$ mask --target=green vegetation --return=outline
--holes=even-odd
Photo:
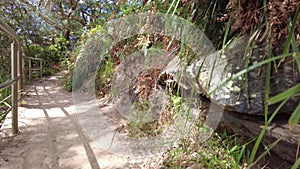
[[[11,62],[10,57],[10,43],[12,42],[9,38],[9,37],[4,34],[4,33],[0,31],[0,42],[1,40],[0,47],[0,65],[1,63],[0,70],[0,83],[2,83],[7,81],[12,78],[10,73],[11,71],[10,62]],[[11,92],[10,88],[5,88],[7,89],[0,90],[0,124],[10,110],[10,100],[9,95],[10,97]]]
[[[293,21],[289,26],[289,30],[287,38],[285,42],[285,46],[282,54],[277,56],[273,56],[273,52],[270,48],[269,55],[270,57],[263,61],[255,64],[243,70],[226,80],[222,85],[218,86],[221,87],[231,80],[241,76],[243,74],[248,74],[252,70],[262,66],[262,65],[267,64],[267,70],[265,94],[265,124],[259,135],[256,140],[255,144],[252,150],[251,149],[251,154],[247,163],[251,166],[260,161],[269,151],[274,146],[281,140],[279,139],[272,143],[254,162],[259,147],[263,140],[263,138],[266,133],[266,128],[270,125],[272,121],[284,105],[291,97],[295,96],[300,93],[299,85],[294,86],[279,94],[269,99],[270,85],[271,63],[276,61],[280,64],[288,56],[293,57],[297,64],[300,73],[298,58],[299,60],[300,55],[299,51],[296,46],[297,46],[294,33],[295,32],[295,28],[297,24],[297,19],[299,15],[300,9],[300,5],[298,5],[297,9],[294,16]],[[300,117],[299,104],[295,109],[289,120],[289,125],[294,125],[298,124]],[[269,112],[268,106],[277,103],[281,103],[269,118],[268,116]],[[223,45],[224,46],[230,28],[232,23],[231,18],[233,17],[230,17],[226,30]],[[300,164],[296,162],[292,168],[297,168]],[[293,52],[289,54],[290,48],[290,44],[292,44]],[[277,69],[276,64],[274,69]],[[268,35],[271,36],[271,34]]]
[[[182,102],[181,98],[178,96],[174,96],[170,93],[169,92],[167,105],[163,105],[163,110],[161,110],[153,109],[156,111],[162,111],[160,112],[151,112],[154,110],[149,106],[152,106],[148,99],[143,99],[133,104],[133,108],[134,112],[132,113],[131,114],[128,120],[125,121],[129,124],[127,124],[128,135],[133,138],[138,138],[142,137],[155,136],[162,133],[163,131],[167,129],[173,124],[177,117],[181,112]]]
[[[65,57],[67,56],[67,51],[66,47],[65,47],[68,42],[63,38],[58,38],[55,40],[57,40],[56,44],[48,46],[42,46],[34,44],[32,44],[28,46],[26,51],[25,52],[25,57],[30,57],[43,59],[43,68],[44,68],[43,72],[43,76],[47,76],[55,74],[58,70],[58,66],[56,69],[55,66],[56,65],[60,62],[67,60]],[[25,62],[25,67],[27,67],[28,62]]]
[[[100,98],[104,96],[104,95],[108,95],[111,93],[108,93],[111,85],[112,80],[115,74],[115,66],[113,62],[109,59],[105,60],[103,60],[100,64],[96,74],[95,81],[95,88],[98,93],[96,93]]]
[[[295,74],[300,73],[300,58],[299,45],[300,23],[299,19],[300,9],[299,1],[293,0],[287,4],[278,0],[250,1],[244,1],[238,2],[233,0],[225,1],[218,0],[204,1],[169,0],[163,1],[156,0],[150,1],[146,0],[98,1],[94,0],[88,1],[72,0],[68,1],[44,0],[18,0],[14,1],[2,0],[0,4],[0,12],[3,20],[17,32],[21,42],[23,56],[44,59],[43,65],[45,69],[42,75],[47,76],[65,70],[62,84],[68,91],[72,91],[72,74],[76,60],[90,38],[96,36],[97,32],[102,30],[104,23],[126,15],[149,11],[160,12],[179,16],[189,21],[205,33],[217,49],[226,50],[237,37],[245,35],[250,37],[245,56],[249,54],[257,41],[264,42],[269,46],[268,55],[263,61],[250,65],[251,58],[247,57],[245,61],[245,68],[232,76],[210,94],[221,88],[234,79],[244,76],[246,85],[246,89],[248,95],[248,76],[251,71],[266,67],[266,76],[264,98],[265,104],[263,116],[265,123],[260,133],[254,141],[241,141],[240,136],[227,134],[226,128],[215,134],[203,143],[196,139],[182,139],[177,147],[171,148],[166,154],[163,165],[168,168],[185,168],[194,164],[199,165],[200,168],[245,168],[257,164],[268,154],[270,149],[280,142],[280,139],[269,145],[265,145],[266,150],[259,155],[258,151],[261,146],[268,127],[288,100],[294,97],[299,97],[300,85],[296,85],[275,96],[270,96],[271,76],[288,58],[294,63],[298,70]],[[153,46],[162,49],[166,49],[171,45],[179,47],[179,55],[188,58],[191,52],[183,44],[163,35],[153,35],[139,34],[119,42],[103,55],[95,76],[96,95],[100,98],[111,95],[110,91],[116,68],[123,60],[129,54],[139,50],[146,50],[151,41],[159,39]],[[151,114],[149,100],[143,98],[134,104],[133,120],[127,120],[127,129],[130,137],[135,138],[159,134],[169,126],[173,124],[183,105],[178,90],[170,87],[171,92],[167,93],[169,101],[165,108],[165,117],[146,123],[142,120],[138,120],[140,111]],[[0,32],[0,83],[10,80],[10,45],[11,41],[7,36]],[[0,90],[0,122],[10,108],[10,100],[1,101],[10,95],[10,89]],[[300,119],[300,104],[298,104],[288,121],[289,125],[294,126],[298,124]],[[276,109],[270,113],[269,105],[278,105]],[[298,168],[300,164],[300,158],[294,163],[293,168]],[[200,124],[196,131],[205,130],[204,126]],[[278,13],[283,14],[277,17]]]
[[[203,142],[197,142],[197,140],[184,140],[180,142],[177,148],[170,149],[167,153],[167,157],[164,161],[164,166],[168,168],[185,168],[189,166],[195,165],[199,168],[233,168],[237,169],[242,168],[246,168],[247,164],[245,160],[246,155],[248,150],[246,148],[247,143],[244,144],[239,141],[240,140],[238,136],[230,136],[225,132],[221,134],[214,133],[207,141]]]

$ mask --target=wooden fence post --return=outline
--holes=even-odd
[[[11,80],[6,83],[1,83],[0,86],[0,90],[5,88],[11,86],[11,101],[12,107],[11,111],[12,115],[12,133],[14,134],[18,134],[18,98],[18,90],[22,89],[18,87],[22,87],[22,82],[17,82],[22,79],[22,70],[21,63],[19,63],[23,60],[21,57],[21,52],[20,54],[21,47],[18,39],[17,36],[13,30],[0,19],[0,29],[4,31],[4,33],[5,33],[11,37],[13,41],[13,43],[11,43]]]
[[[20,79],[18,81],[18,98],[21,98],[22,96],[22,92],[21,94],[23,87],[23,62],[22,60],[24,59],[22,59],[20,46],[19,45],[17,52],[17,56],[18,60],[17,58],[18,65],[17,63],[18,71],[17,75]],[[21,101],[18,100],[18,106],[21,106],[22,105]]]
[[[12,98],[12,133],[14,134],[18,134],[18,82],[16,81],[12,84],[11,88]],[[17,55],[17,45],[15,41],[11,44],[11,78],[16,80],[17,78],[18,80],[18,66],[17,62],[18,58],[16,57]]]
[[[31,68],[32,70],[31,66],[32,66],[31,60],[29,57],[28,64],[29,77],[29,81],[31,81],[32,75],[32,71]]]
[[[42,63],[43,65],[42,60],[40,60],[40,78],[42,78],[43,74],[43,68]]]

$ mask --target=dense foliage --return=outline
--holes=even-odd
[[[48,75],[55,73],[56,70],[67,70],[63,82],[65,87],[70,91],[72,90],[72,73],[76,59],[88,39],[96,32],[102,29],[103,23],[129,14],[147,11],[161,12],[179,16],[189,21],[194,24],[204,32],[217,48],[225,48],[226,44],[230,44],[231,40],[242,34],[251,36],[256,32],[261,33],[257,38],[265,41],[273,47],[270,50],[270,56],[285,54],[299,51],[300,37],[300,19],[296,17],[299,6],[299,0],[286,0],[282,2],[278,0],[250,1],[243,0],[239,1],[228,0],[224,1],[220,0],[203,1],[171,0],[120,0],[116,1],[96,0],[12,0],[0,0],[0,11],[1,19],[11,27],[16,33],[20,40],[22,48],[23,56],[40,58],[44,60],[43,64],[46,68],[43,74]],[[0,83],[4,82],[10,78],[10,44],[12,41],[4,34],[0,30]],[[105,89],[110,82],[113,72],[115,61],[108,59],[102,62],[97,73],[96,87],[100,95],[105,95]],[[288,91],[289,96],[285,93],[274,98],[269,101],[270,104],[288,99],[293,96],[300,93],[299,85],[295,87],[298,90]],[[123,41],[129,44],[125,49],[121,43],[113,47],[110,52],[124,51],[135,46],[136,39],[126,39]],[[300,104],[295,110],[293,115],[294,119],[290,120],[290,124],[297,124],[300,117]],[[0,100],[6,97],[10,94],[10,90],[2,90],[0,93]],[[293,55],[295,61],[300,73],[300,61],[299,56]],[[168,165],[176,165],[177,160],[168,162]],[[7,107],[0,104],[0,112]],[[252,155],[254,159],[255,151]],[[252,158],[249,162],[253,162]],[[274,65],[279,63],[274,62]]]

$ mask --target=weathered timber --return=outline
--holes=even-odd
[[[267,127],[267,129],[263,139],[263,142],[269,145],[279,139],[283,139],[270,150],[281,158],[288,161],[293,164],[298,157],[299,159],[299,153],[300,135],[300,125],[297,125],[291,128],[287,123],[287,118],[282,116],[275,119],[271,125]],[[223,121],[236,133],[248,138],[253,138],[257,137],[260,133],[264,126],[264,119],[259,116],[240,114],[239,113],[226,111],[223,115]]]

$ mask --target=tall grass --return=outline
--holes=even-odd
[[[293,87],[269,99],[270,88],[271,74],[271,69],[273,64],[279,61],[283,62],[286,57],[293,57],[296,64],[300,73],[300,53],[297,47],[295,38],[294,31],[296,27],[296,23],[300,10],[300,5],[299,5],[293,19],[289,24],[289,33],[287,37],[283,52],[281,55],[274,56],[270,48],[268,58],[260,62],[250,66],[246,65],[244,69],[225,80],[225,82],[220,85],[208,94],[213,93],[224,86],[229,82],[243,75],[247,74],[251,71],[265,65],[267,66],[266,77],[265,93],[264,110],[264,118],[265,124],[255,141],[254,147],[252,149],[247,163],[251,166],[256,163],[257,163],[277,144],[282,140],[280,139],[276,140],[275,142],[266,147],[267,149],[255,159],[257,156],[258,149],[262,142],[268,127],[272,122],[281,109],[290,98],[300,93],[300,84]],[[230,44],[231,40],[228,40],[228,38],[233,17],[232,13],[227,23],[222,43],[222,53]],[[300,103],[295,109],[289,120],[289,125],[294,125],[298,123],[300,118]],[[174,14],[177,9],[178,0],[174,0],[169,8],[167,13],[171,13]],[[272,116],[268,117],[269,111],[269,105],[276,103],[280,103],[279,105],[271,115]],[[242,155],[244,153],[246,144],[242,146],[240,153],[241,153],[238,157],[238,161],[241,161]],[[300,164],[300,157],[294,164],[293,168],[297,168]],[[261,24],[264,25],[267,19],[264,14],[264,19],[261,20]],[[268,5],[267,2],[268,1],[264,0],[264,6]],[[292,46],[293,52],[290,52],[290,46]],[[264,13],[266,15],[266,8],[264,8]],[[272,68],[277,69],[277,66]],[[231,148],[234,149],[234,146]]]
[[[266,130],[280,110],[290,98],[300,93],[300,84],[296,85],[277,95],[269,99],[270,85],[271,62],[280,60],[282,62],[289,56],[293,57],[297,64],[300,73],[300,54],[298,49],[297,49],[294,32],[296,26],[296,22],[300,11],[300,4],[297,9],[293,20],[289,27],[289,33],[285,45],[284,49],[282,54],[274,57],[272,57],[272,52],[270,51],[268,59],[265,60],[251,66],[239,72],[228,79],[214,90],[211,92],[214,92],[225,85],[231,80],[235,79],[240,76],[265,64],[267,64],[267,71],[265,93],[265,107],[264,111],[265,117],[265,124],[259,135],[256,140],[255,144],[251,152],[250,159],[249,157],[248,163],[251,165],[258,162],[269,150],[267,150],[259,156],[258,160],[254,161],[259,147],[261,143],[266,132]],[[295,125],[299,122],[300,116],[300,103],[295,109],[289,120],[289,125]],[[269,111],[268,106],[272,104],[278,103],[281,102],[280,104],[268,119],[268,115],[267,117]],[[229,19],[227,26],[223,43],[224,47],[224,42],[227,38],[228,33],[226,33],[230,26],[231,22]],[[300,157],[293,166],[293,168],[297,168],[300,164]],[[279,139],[269,146],[271,148],[277,144],[281,140]],[[293,53],[290,53],[290,44],[293,48]]]

